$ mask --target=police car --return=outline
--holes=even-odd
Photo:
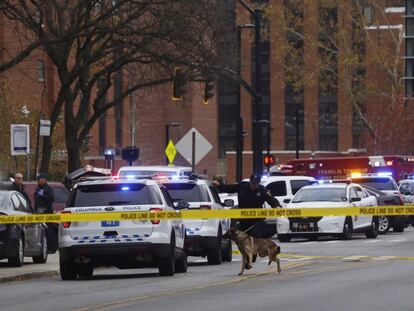
[[[186,228],[186,241],[185,248],[188,255],[193,256],[207,256],[208,264],[213,265],[221,264],[223,261],[232,262],[232,245],[230,240],[222,238],[223,234],[229,229],[230,223],[229,219],[193,219],[184,221]],[[202,179],[179,178],[181,179],[166,179],[162,182],[163,186],[167,189],[177,207],[183,208],[203,210],[209,210],[224,209],[216,189],[207,181]]]
[[[187,257],[184,251],[185,233],[184,223],[180,220],[133,220],[113,221],[109,219],[106,221],[61,223],[59,230],[60,273],[63,280],[75,279],[79,276],[84,277],[91,277],[95,267],[104,266],[114,266],[121,269],[154,267],[158,267],[160,275],[172,275],[176,272],[187,272]],[[75,185],[63,213],[92,213],[154,211],[171,211],[175,210],[173,203],[166,189],[153,180],[149,179],[133,179],[100,178],[81,182]]]
[[[378,233],[378,217],[368,216],[325,216],[323,217],[291,218],[278,218],[277,223],[278,239],[282,242],[289,242],[292,237],[305,237],[311,240],[317,240],[319,236],[325,235],[336,236],[346,240],[351,239],[353,233],[365,233],[367,238],[376,238]],[[324,208],[363,206],[377,206],[376,198],[371,196],[359,185],[350,183],[324,183],[304,187],[299,190],[286,208],[309,208],[313,207]]]

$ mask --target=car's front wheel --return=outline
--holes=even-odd
[[[345,221],[342,234],[340,235],[340,239],[345,240],[350,240],[352,237],[352,230],[353,230],[352,226],[352,222],[348,217]]]
[[[187,256],[184,252],[181,257],[175,261],[175,272],[178,273],[186,273],[187,271],[188,264],[187,261]]]
[[[377,238],[378,234],[378,219],[374,217],[373,216],[372,222],[370,227],[365,233],[366,237],[372,239],[373,239]]]
[[[48,256],[48,250],[47,235],[45,231],[44,231],[41,238],[41,254],[38,256],[33,256],[32,258],[34,263],[39,263],[43,264],[47,262]]]
[[[209,265],[220,265],[222,262],[222,253],[221,246],[222,238],[221,229],[220,227],[218,232],[217,239],[217,240],[213,249],[208,250],[207,255],[207,260]]]
[[[226,245],[224,249],[222,251],[222,260],[225,262],[232,262],[232,243],[230,239],[229,239],[225,241]]]
[[[383,215],[380,215],[378,218],[379,225],[378,226],[378,233],[381,234],[385,234],[389,231],[390,227],[390,222],[388,217]]]
[[[170,248],[169,253],[166,258],[161,258],[159,261],[159,274],[162,276],[173,276],[175,272],[175,260],[174,256],[176,243],[175,242],[175,234],[173,231],[171,234]]]
[[[12,256],[8,257],[8,262],[11,266],[15,267],[19,267],[23,265],[24,261],[24,241],[23,236],[19,233],[18,239],[14,242],[14,246]]]

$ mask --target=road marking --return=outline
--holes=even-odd
[[[273,274],[277,275],[277,272],[274,267],[273,269],[267,270],[263,272],[260,272],[239,277],[231,280],[204,285],[194,287],[185,289],[160,292],[155,294],[151,294],[145,295],[138,297],[128,298],[104,304],[92,306],[77,309],[74,311],[110,310],[117,308],[126,307],[145,300],[164,297],[165,296],[169,296],[188,293],[211,288],[235,284],[248,280],[262,276]],[[306,263],[300,263],[288,265],[282,267],[283,271],[311,264],[310,262]]]
[[[363,259],[368,259],[369,257],[370,256],[358,255],[353,255],[355,256],[351,256],[342,258],[343,260],[348,261],[355,261]]]
[[[334,244],[339,243],[344,241],[337,240],[333,240],[331,241],[325,241],[322,243],[327,244]]]
[[[379,240],[367,240],[362,243],[378,243],[382,241]]]
[[[406,239],[395,239],[391,240],[388,241],[392,242],[405,242],[408,240]]]

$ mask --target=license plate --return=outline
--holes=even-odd
[[[310,225],[307,223],[296,223],[292,226],[296,229],[297,232],[306,232],[310,231]]]
[[[101,223],[102,227],[116,227],[120,225],[120,222],[118,221],[102,221]]]

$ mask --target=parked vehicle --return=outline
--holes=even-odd
[[[208,264],[212,265],[221,264],[223,261],[232,262],[232,245],[231,240],[222,238],[224,234],[230,228],[230,219],[193,219],[191,220],[183,220],[186,227],[186,242],[185,249],[187,254],[191,256],[207,256]],[[162,183],[166,188],[171,196],[176,207],[184,204],[186,208],[190,209],[219,210],[223,208],[220,198],[215,188],[207,181],[202,179],[192,180],[184,177],[179,180],[165,179]]]
[[[125,166],[120,168],[118,172],[118,176],[123,177],[132,177],[143,176],[156,175],[168,177],[174,177],[179,178],[185,176],[191,176],[193,172],[191,167],[177,166],[164,166],[161,165],[157,166]]]
[[[403,232],[405,227],[407,223],[408,218],[405,216],[389,216],[381,215],[378,216],[379,224],[378,230],[379,234],[386,234],[392,227],[394,232]],[[400,195],[396,194],[387,194],[375,188],[367,186],[364,186],[364,188],[368,193],[376,198],[379,206],[384,206],[389,205],[393,206],[398,205],[402,205],[404,204]]]
[[[294,237],[304,237],[312,240],[316,240],[323,235],[335,236],[345,240],[351,239],[354,233],[365,233],[367,238],[376,238],[378,233],[378,218],[371,216],[360,216],[356,217],[346,216],[325,216],[323,217],[291,218],[282,217],[277,220],[278,239],[282,242],[288,242]],[[360,186],[356,184],[340,183],[329,183],[325,184],[317,184],[304,187],[298,191],[286,208],[309,208],[313,207],[324,208],[362,206],[376,206],[377,202],[375,198],[371,196]]]
[[[0,259],[8,259],[9,265],[17,267],[22,266],[24,262],[24,257],[32,257],[33,263],[46,263],[48,258],[47,245],[47,226],[43,223],[33,224],[0,224]],[[33,214],[33,211],[28,204],[25,198],[19,193],[15,191],[0,190],[0,215],[29,215]]]
[[[158,268],[160,275],[172,276],[176,272],[187,272],[187,257],[184,250],[185,234],[185,227],[182,220],[124,220],[122,221],[100,221],[61,223],[59,229],[59,252],[60,272],[62,280],[73,280],[79,276],[90,278],[93,274],[94,268],[102,266],[113,266],[123,269],[141,268],[148,267]],[[176,211],[173,203],[166,189],[151,179],[131,179],[108,178],[96,180],[84,181],[74,186],[66,207],[62,213],[106,213],[126,211]]]

